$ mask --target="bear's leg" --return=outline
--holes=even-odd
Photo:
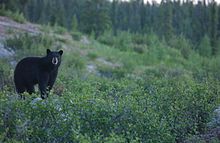
[[[40,76],[39,83],[39,89],[41,94],[41,98],[44,99],[46,98],[47,94],[48,94],[46,88],[47,90],[48,79],[49,81],[49,76],[47,74],[43,74]]]
[[[26,87],[19,85],[21,86],[16,85],[16,90],[18,94],[19,94],[22,99],[24,99],[24,96],[23,98],[22,93],[24,93],[26,89],[24,88]]]
[[[49,79],[47,87],[48,85],[48,89],[47,89],[49,93],[52,88],[55,82],[57,75],[57,71],[55,71],[51,73]]]
[[[48,93],[47,94],[46,85],[44,84],[39,84],[39,89],[41,94],[41,98],[44,99],[46,98]]]
[[[34,86],[29,86],[27,87],[27,91],[30,95],[31,94],[35,92]]]

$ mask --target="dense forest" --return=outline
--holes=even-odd
[[[113,0],[112,2],[105,0],[52,0],[54,1],[46,0],[1,0],[5,8],[14,11],[22,12],[28,20],[38,23],[54,25],[56,24],[67,28],[70,30],[78,30],[89,34],[93,33],[97,37],[103,34],[104,31],[110,30],[116,36],[118,31],[128,31],[134,33],[148,34],[155,33],[168,42],[176,36],[180,36],[189,40],[194,45],[193,49],[200,51],[200,53],[207,56],[216,55],[219,51],[219,46],[220,14],[220,8],[214,0],[207,2],[206,0],[200,1],[195,4],[191,0],[184,1],[176,0],[172,1],[168,0],[162,0],[161,4],[154,1],[145,3],[143,0],[134,0],[127,2],[128,1]],[[201,43],[208,43],[208,47],[205,52],[201,50]]]

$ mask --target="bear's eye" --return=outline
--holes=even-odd
[[[52,64],[57,65],[58,63],[58,58],[57,57],[53,57],[52,60]]]

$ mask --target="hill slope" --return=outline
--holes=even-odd
[[[64,29],[57,26],[53,27],[37,25],[28,23],[20,24],[14,22],[7,18],[0,17],[0,30],[4,37],[4,48],[12,50],[15,54],[8,58],[0,58],[1,67],[0,84],[1,89],[0,94],[0,141],[5,142],[100,142],[182,142],[188,139],[192,136],[206,132],[208,128],[207,123],[211,120],[212,112],[219,104],[220,83],[218,77],[219,70],[218,57],[212,58],[207,58],[201,57],[193,51],[188,52],[184,52],[188,45],[177,38],[171,46],[154,35],[134,35],[124,32],[119,33],[117,37],[111,36],[111,33],[106,33],[96,41],[91,37],[87,37],[78,32],[68,32]],[[58,77],[53,91],[47,100],[38,100],[39,94],[29,95],[25,94],[26,100],[20,100],[15,93],[12,80],[13,74],[13,65],[10,64],[11,61],[17,61],[26,56],[44,56],[47,48],[54,49],[63,49],[64,53]],[[209,140],[216,140],[216,138],[212,138]]]

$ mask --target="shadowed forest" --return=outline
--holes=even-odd
[[[118,32],[123,31],[129,31],[130,33],[147,34],[155,34],[166,41],[170,44],[172,43],[172,39],[176,36],[184,38],[194,45],[192,49],[197,50],[202,54],[207,56],[214,55],[218,53],[220,20],[219,7],[215,1],[208,2],[204,0],[194,4],[190,0],[181,2],[180,0],[170,1],[163,0],[160,4],[154,1],[152,3],[146,2],[145,4],[143,0],[133,0],[129,2],[125,2],[117,0],[113,0],[112,2],[105,0],[56,0],[52,1],[46,0],[31,0],[33,1],[24,0],[21,2],[18,0],[3,0],[5,9],[9,9],[15,12],[22,13],[29,21],[42,24],[57,25],[67,28],[69,30],[76,30],[88,34],[94,34],[95,38],[97,38],[102,35],[105,31],[112,31],[113,35],[117,35]],[[205,52],[202,46],[203,43],[209,43],[209,44]]]

